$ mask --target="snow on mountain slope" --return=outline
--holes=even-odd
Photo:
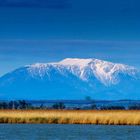
[[[0,78],[0,92],[2,98],[8,98],[15,99],[13,98],[36,99],[82,99],[86,96],[90,96],[94,98],[101,99],[122,99],[140,97],[139,93],[140,89],[140,74],[139,70],[133,67],[121,64],[114,63],[96,59],[86,59],[68,58],[59,62],[51,63],[38,63],[19,68],[5,75]]]
[[[135,79],[138,71],[138,70],[133,67],[121,64],[117,64],[109,62],[96,59],[75,59],[67,58],[57,63],[39,64],[39,63],[29,66],[29,68],[28,69],[31,75],[38,75],[41,77],[42,77],[47,74],[49,77],[49,71],[51,68],[52,67],[58,70],[61,74],[65,74],[65,70],[67,70],[68,71],[82,80],[86,81],[88,82],[90,77],[96,77],[99,81],[105,85],[117,84],[120,80],[119,76],[118,78],[119,73],[123,73],[129,76],[133,76]]]

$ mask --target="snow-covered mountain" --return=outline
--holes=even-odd
[[[115,100],[120,99],[140,99],[140,71],[133,67],[121,64],[113,63],[101,60],[95,59],[76,59],[68,58],[59,62],[53,63],[37,63],[32,65],[28,65],[15,70],[5,75],[0,78],[0,98],[5,99],[83,99],[87,96],[91,96],[94,99],[111,99]]]

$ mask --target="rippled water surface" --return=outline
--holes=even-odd
[[[1,124],[0,127],[0,140],[140,140],[140,126],[116,126],[98,125],[69,125],[49,124],[5,124]]]

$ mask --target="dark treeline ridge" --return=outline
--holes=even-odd
[[[54,104],[50,107],[44,106],[46,105],[41,104],[38,106],[37,106],[33,104],[28,102],[28,101],[23,100],[20,100],[16,101],[0,101],[0,109],[15,109],[13,110],[18,109],[64,109],[67,107],[63,104],[65,103],[59,102]]]
[[[17,101],[0,101],[0,109],[12,109],[16,110],[29,109],[58,109],[73,110],[140,110],[140,104],[132,105],[128,106],[127,108],[123,106],[117,105],[99,106],[101,107],[96,106],[96,104],[92,104],[87,107],[83,106],[79,107],[80,106],[71,107],[67,106],[62,102],[57,102],[51,105],[52,106],[46,106],[48,105],[44,104],[43,103],[38,106],[36,106],[36,105],[29,102],[25,100],[19,100]]]

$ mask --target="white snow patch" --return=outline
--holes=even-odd
[[[87,59],[69,58],[67,58],[59,62],[51,63],[37,63],[29,66],[28,70],[32,75],[32,76],[36,75],[35,76],[39,75],[42,79],[46,73],[49,77],[49,73],[48,71],[52,68],[53,68],[60,72],[60,73],[65,75],[66,71],[66,70],[76,76],[82,80],[86,81],[88,82],[92,77],[96,77],[99,81],[105,85],[117,84],[120,80],[118,74],[121,73],[126,74],[131,76],[135,76],[137,71],[134,67],[129,66],[121,64],[109,62],[97,59],[91,59],[93,58]]]

